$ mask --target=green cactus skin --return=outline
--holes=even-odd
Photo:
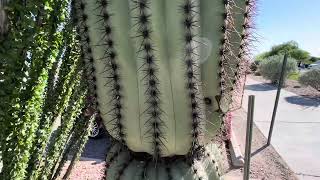
[[[106,160],[108,167],[106,178],[108,180],[118,180],[122,179],[141,180],[170,180],[177,179],[192,180],[196,179],[209,180],[214,180],[223,179],[219,176],[221,175],[219,165],[219,158],[213,158],[215,157],[219,157],[219,153],[217,146],[210,144],[206,146],[205,156],[199,159],[194,161],[192,165],[181,156],[177,158],[173,158],[161,159],[164,161],[156,163],[150,159],[146,156],[140,155],[140,158],[133,158],[134,154],[131,152],[125,149],[118,143],[111,147]]]
[[[246,54],[248,36],[246,23],[249,12],[247,11],[253,3],[249,0],[236,1],[226,0],[204,0],[200,1],[194,0],[139,0],[135,1],[117,0],[102,0],[90,1],[82,0],[75,4],[79,21],[79,31],[83,41],[84,53],[89,58],[88,62],[94,70],[94,79],[93,86],[96,93],[97,107],[109,133],[124,145],[134,152],[145,152],[152,154],[154,158],[178,155],[194,154],[219,131],[224,114],[228,112],[235,86],[242,70],[240,66]],[[206,61],[200,64],[206,44],[201,42],[201,38],[206,40],[212,48]]]

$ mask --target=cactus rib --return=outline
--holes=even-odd
[[[102,22],[102,26],[103,26],[100,30],[102,34],[102,39],[103,43],[98,45],[104,47],[105,47],[105,52],[104,57],[101,57],[100,61],[104,61],[105,67],[104,73],[108,74],[104,77],[108,79],[105,85],[109,87],[109,95],[111,96],[110,105],[110,110],[106,113],[111,116],[111,121],[115,127],[111,131],[115,131],[118,137],[117,137],[122,143],[124,145],[126,144],[125,135],[124,130],[125,132],[125,127],[122,122],[123,116],[123,107],[122,98],[123,100],[121,81],[120,70],[121,70],[119,65],[117,62],[117,58],[118,58],[116,50],[114,47],[114,41],[112,35],[112,30],[113,31],[110,20],[112,16],[107,9],[110,2],[106,0],[101,0],[97,2],[98,4],[98,8],[101,8],[100,14],[98,16],[98,21]]]
[[[191,118],[192,122],[191,126],[192,132],[191,134],[192,138],[191,153],[193,154],[199,148],[200,144],[199,139],[202,134],[203,130],[202,131],[203,123],[203,110],[201,107],[201,102],[202,97],[200,96],[199,83],[199,77],[198,71],[199,73],[198,67],[196,62],[198,58],[197,50],[198,48],[195,41],[196,32],[195,31],[195,27],[197,27],[197,22],[196,18],[197,14],[197,8],[196,1],[190,0],[186,0],[182,7],[184,15],[183,23],[185,32],[184,37],[185,45],[184,52],[185,50],[185,55],[184,59],[186,66],[187,71],[186,72],[187,81],[186,86],[189,96],[190,100]]]
[[[146,122],[150,128],[146,133],[151,133],[152,142],[154,158],[156,159],[161,156],[161,151],[160,147],[165,145],[163,142],[164,138],[163,133],[163,122],[161,118],[163,112],[160,106],[161,102],[159,96],[160,96],[158,74],[158,68],[155,62],[156,60],[154,54],[155,48],[154,50],[153,43],[151,37],[150,17],[151,15],[148,11],[149,0],[136,0],[138,1],[133,1],[138,11],[137,23],[136,24],[138,27],[138,37],[142,38],[142,41],[140,47],[138,50],[137,54],[142,54],[142,59],[144,62],[141,68],[145,75],[142,80],[145,84],[147,86],[145,94],[147,96],[146,103],[148,108],[144,111],[149,117]]]

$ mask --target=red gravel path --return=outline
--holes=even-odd
[[[99,162],[88,160],[90,161],[78,161],[75,166],[70,176],[70,180],[102,180],[104,176],[105,164],[105,162]],[[66,169],[69,164],[69,161],[65,166],[62,173],[63,175]]]

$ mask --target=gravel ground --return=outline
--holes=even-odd
[[[297,81],[287,79],[289,80],[286,80],[284,89],[288,91],[292,92],[298,95],[310,98],[315,98],[320,100],[320,91],[317,90],[309,86],[307,87],[302,85]],[[254,80],[267,83],[272,85],[269,80],[264,79],[262,76],[255,76],[251,74],[248,76]]]
[[[81,161],[77,162],[69,178],[71,180],[99,180],[103,179],[104,175],[105,166],[105,162],[104,161],[100,162],[97,162],[93,160],[79,160]],[[70,162],[71,161],[68,161],[65,166],[63,170],[62,169],[62,173],[63,175],[65,171]]]
[[[266,139],[257,127],[254,124],[253,132],[252,151],[252,155],[250,173],[250,178],[257,179],[274,179],[295,180],[297,179],[295,175],[286,164],[272,146],[264,147]],[[99,139],[89,139],[84,151],[79,162],[78,161],[70,176],[70,180],[98,180],[103,179],[105,168],[105,159],[106,153],[110,144],[106,135]],[[222,138],[218,138],[214,141],[218,143],[221,150],[222,165],[222,172],[230,177],[236,177],[240,179],[243,175],[243,168],[237,169],[231,166],[228,148]],[[244,155],[245,129],[245,123],[246,113],[241,109],[233,112],[233,129],[236,129],[235,133],[241,143],[241,150]],[[65,171],[69,163],[68,161],[63,171]]]
[[[268,179],[272,180],[276,179],[287,180],[298,180],[294,173],[283,160],[279,154],[275,150],[272,146],[265,146],[267,140],[254,123],[253,128],[253,135],[251,151],[252,153],[251,158],[250,175],[250,179]],[[243,155],[245,151],[246,122],[246,113],[242,108],[232,113],[233,119],[232,123],[233,129],[241,149]],[[229,167],[227,174],[232,177],[243,177],[243,168],[237,169],[232,168],[234,167]]]
[[[107,136],[103,135],[101,138],[97,139],[89,139],[82,154],[80,159],[76,164],[70,176],[70,180],[99,180],[103,179],[105,171],[105,162],[106,154],[110,145],[110,141],[109,141]],[[64,169],[63,169],[62,173],[63,175],[68,166],[70,162],[69,160],[65,165]]]

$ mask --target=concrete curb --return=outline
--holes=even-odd
[[[243,167],[244,165],[244,157],[241,152],[240,145],[237,140],[235,135],[234,134],[232,129],[231,131],[231,137],[229,143],[230,151],[231,161],[233,166],[236,167]]]

